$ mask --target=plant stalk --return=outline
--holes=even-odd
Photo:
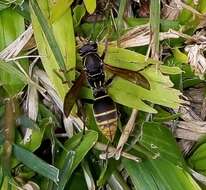
[[[3,147],[2,160],[2,164],[3,170],[5,175],[9,176],[10,174],[11,162],[12,146],[14,141],[15,133],[15,127],[14,129],[15,123],[15,118],[14,99],[12,98],[7,98],[5,102],[5,108],[4,125],[4,137],[5,139]]]

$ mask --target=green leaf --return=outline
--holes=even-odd
[[[155,160],[148,160],[141,163],[136,163],[125,159],[123,162],[124,165],[132,179],[132,180],[135,185],[136,189],[145,189],[149,190],[160,189],[179,189],[177,190],[186,189],[190,189],[190,188],[186,188],[191,186],[191,190],[192,188],[197,189],[199,188],[188,174],[183,170],[185,169],[179,168],[184,166],[184,161],[178,146],[171,132],[166,128],[162,126],[158,123],[150,122],[146,122],[143,126],[140,139],[140,144],[147,148],[149,150],[157,155],[159,154],[159,159]],[[164,175],[166,171],[167,175]]]
[[[181,74],[183,71],[178,67],[171,67],[164,65],[160,65],[160,71],[165,74],[172,75]]]
[[[145,68],[147,66],[151,64],[161,64],[162,62],[154,60],[150,58],[146,61],[146,57],[143,55],[139,53],[129,50],[121,48],[113,47],[109,47],[108,50],[108,52],[105,58],[105,63],[113,66],[116,67],[133,71],[138,71]],[[105,47],[103,46],[99,46],[99,49],[100,53],[103,52],[103,51]]]
[[[178,30],[180,29],[180,25],[178,21],[170,20],[166,20],[162,19],[161,18],[160,23],[161,32],[167,32],[169,29]],[[140,18],[128,17],[130,18],[125,18],[127,23],[129,26],[130,27],[135,27],[140,25],[144,25],[148,23],[149,21],[149,19],[147,18]]]
[[[177,62],[178,61],[179,63],[183,63],[188,64],[188,59],[187,55],[183,53],[177,48],[176,48],[172,51],[174,56]]]
[[[3,180],[4,178],[3,169],[0,164],[0,189],[2,186]]]
[[[160,159],[143,161],[142,163],[137,163],[133,161],[125,159],[122,160],[123,165],[127,171],[133,182],[136,190],[169,190],[200,190],[200,187],[198,185],[187,172],[178,166],[171,163],[165,160]]]
[[[97,186],[101,187],[105,185],[108,180],[111,176],[113,174],[117,172],[118,171],[116,171],[120,163],[113,159],[111,159],[107,162],[109,163],[103,167],[105,168],[102,168],[99,178],[97,181]]]
[[[27,116],[26,115],[22,115],[16,119],[16,123],[19,127],[19,125],[25,128],[34,128],[32,129],[38,128],[37,124],[31,119]]]
[[[206,168],[205,164],[206,160],[206,143],[201,144],[197,149],[196,149],[188,160],[189,163],[192,168],[196,171],[204,175],[206,175]]]
[[[113,81],[111,86],[109,86],[108,91],[109,95],[111,96],[114,101],[120,104],[133,108],[147,112],[153,113],[157,113],[155,109],[146,104],[141,100],[144,93],[143,91],[148,91],[140,86],[136,85],[133,83],[119,77],[115,77],[115,78]]]
[[[95,13],[94,12],[96,8],[96,0],[83,0],[86,8],[89,14]]]
[[[86,12],[85,7],[82,5],[77,5],[73,10],[74,13],[73,16],[74,27],[78,27],[81,21],[81,20],[84,16]]]
[[[59,190],[64,188],[67,182],[71,176],[74,170],[84,158],[88,152],[94,145],[96,142],[98,138],[98,133],[95,131],[87,131],[83,137],[82,139],[82,133],[77,134],[67,141],[66,141],[64,146],[65,148],[68,152],[74,150],[75,152],[75,156],[72,165],[68,170],[63,172],[64,167],[64,161],[67,154],[67,152],[63,151],[59,157],[58,161],[57,162],[57,166],[63,169],[59,171],[64,173],[65,177],[64,179],[67,179],[67,181],[65,180],[61,182],[63,183],[58,185],[60,186],[56,186],[55,190]]]
[[[73,0],[59,0],[57,1],[52,4],[51,13],[51,19],[50,17],[51,23],[54,23],[56,21],[67,12],[73,2]]]
[[[119,36],[120,32],[121,34],[124,29],[124,17],[125,9],[127,5],[127,1],[125,0],[120,0],[118,14],[117,21],[116,19],[117,26],[117,30],[118,36]]]
[[[75,156],[75,152],[71,151],[70,151],[66,154],[63,167],[60,170],[60,180],[58,184],[58,188],[56,189],[60,190],[64,190],[64,188],[68,180],[68,174],[67,176],[68,171],[71,171],[73,163]]]
[[[133,27],[141,25],[144,25],[148,23],[149,21],[149,19],[147,18],[140,18],[128,17],[130,18],[125,18],[127,23],[129,27]]]
[[[12,75],[12,77],[16,76],[18,80],[20,80],[25,83],[27,83],[27,79],[24,74],[17,69],[12,63],[13,62],[5,62],[1,60],[0,61],[0,66],[1,70],[8,73]]]
[[[40,129],[42,127],[44,128],[51,124],[56,126],[59,127],[60,127],[61,124],[60,124],[55,115],[56,114],[51,111],[53,110],[50,110],[50,109],[46,107],[46,105],[40,103],[39,106],[39,114],[41,115],[41,119],[37,122],[39,122]]]
[[[22,90],[24,88],[24,84],[27,84],[28,82],[28,81],[24,74],[17,69],[14,64],[15,63],[9,62],[5,62],[1,60],[0,61],[0,82],[9,96],[13,96],[14,95],[18,92]]]
[[[21,140],[18,144],[30,151],[33,152],[38,149],[41,145],[45,130],[44,128],[34,128],[33,130],[32,128],[32,133],[31,138],[29,142],[25,144],[23,140],[22,138]]]
[[[38,4],[36,0],[30,0],[32,9],[34,12],[43,31],[49,45],[52,50],[56,60],[58,61],[61,69],[65,69],[65,64],[63,56],[58,45],[53,32],[48,23],[45,17]]]
[[[5,176],[7,175],[3,176],[2,183],[1,185],[0,183],[0,186],[1,190],[17,190],[17,188],[13,186],[12,187],[12,183],[14,183],[14,182],[10,176]]]
[[[22,148],[19,146],[14,144],[13,147],[13,151],[14,155],[18,161],[22,162],[25,165],[34,171],[43,176],[50,179],[56,183],[58,182],[59,172],[58,168],[55,167],[49,164],[42,160],[32,153],[23,148]]]
[[[29,141],[25,144],[24,140],[21,138],[20,137],[17,141],[16,139],[17,144],[21,146],[23,148],[25,148],[30,151],[33,152],[39,148],[40,146],[41,145],[45,130],[45,127],[51,122],[50,119],[47,119],[47,125],[41,126],[41,125],[39,126],[32,120],[26,116],[24,115],[17,118],[17,124],[24,128],[28,128],[32,129],[32,134]]]
[[[71,81],[75,80],[75,76],[76,58],[76,41],[74,33],[73,22],[73,20],[71,10],[72,9],[68,8],[66,13],[61,17],[56,22],[52,24],[52,28],[57,42],[59,46],[63,56],[65,63],[64,61],[67,70],[66,71],[68,77],[66,78],[70,81]]]
[[[51,24],[49,22],[49,16],[50,10],[48,6],[52,2],[48,1],[40,1],[36,2],[36,0],[31,1],[32,12],[31,10],[32,26],[33,26],[35,39],[37,43],[38,51],[41,56],[42,63],[49,77],[57,92],[61,98],[63,100],[68,89],[68,85],[66,84],[63,85],[62,82],[63,82],[57,74],[61,68],[64,72],[64,80],[72,81],[75,77],[75,70],[74,70],[76,62],[76,54],[75,41],[73,27],[72,18],[70,9],[58,19],[55,23]],[[63,75],[63,73],[59,73],[59,75]],[[70,69],[70,72],[65,72]]]
[[[78,167],[73,173],[70,179],[65,188],[67,190],[76,190],[78,189],[81,190],[79,189],[84,190],[88,190],[88,189],[84,176],[83,178],[83,173],[82,168]]]
[[[191,11],[187,9],[183,9],[180,13],[178,17],[178,21],[179,21],[181,25],[187,25],[188,27],[192,27],[190,26],[194,27],[192,23],[194,21],[193,17],[193,13]],[[194,5],[192,0],[187,0],[187,5],[191,6],[191,8],[194,8]],[[193,3],[193,7],[192,5]]]
[[[181,94],[181,92],[180,91],[173,88],[173,84],[168,76],[163,75],[160,71],[156,70],[156,68],[155,66],[151,66],[141,71],[141,74],[149,81],[151,90],[146,92],[145,92],[143,100],[144,99],[154,103],[157,104],[173,108],[177,108],[181,105],[179,104],[186,103],[181,99],[179,98]]]
[[[181,113],[173,114],[168,111],[167,111],[159,106],[155,106],[155,107],[158,111],[158,114],[154,115],[153,117],[153,121],[156,122],[162,122],[169,121],[177,119],[181,116]]]
[[[139,143],[145,147],[150,151],[157,155],[159,155],[160,158],[171,162],[176,165],[182,166],[184,165],[184,161],[182,155],[178,146],[172,134],[167,128],[163,126],[159,123],[153,122],[145,122],[142,128],[142,131]]]
[[[25,29],[24,20],[24,18],[11,8],[9,8],[2,11],[0,11],[0,51],[7,47],[10,43],[14,41]],[[0,81],[3,85],[3,87],[10,97],[15,95],[21,91],[24,88],[25,84],[22,80],[22,79],[19,80],[17,72],[15,75],[15,71],[10,72],[0,69]],[[11,62],[9,63],[4,63],[7,64],[12,64]],[[0,64],[3,64],[2,60]],[[24,66],[26,65],[24,61]]]
[[[149,101],[153,103],[173,108],[178,108],[184,101],[179,98],[180,94],[181,95],[180,91],[171,88],[172,84],[168,77],[167,77],[156,71],[155,67],[153,68],[148,68],[148,69],[141,72],[146,78],[150,83],[151,90],[144,89],[144,88],[126,80],[119,77],[115,77],[111,85],[108,89],[108,93],[110,94],[114,101],[123,105],[137,109],[147,112],[154,113],[156,113],[156,110],[155,110],[151,107],[143,102],[143,100]]]
[[[200,0],[199,3],[199,11],[203,14],[205,14],[206,12],[206,1],[202,0]]]
[[[0,145],[3,145],[4,141],[5,141],[4,136],[1,132],[0,135]]]

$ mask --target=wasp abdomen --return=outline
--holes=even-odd
[[[111,141],[113,141],[116,132],[117,126],[117,118],[118,118],[116,106],[112,99],[104,92],[95,96],[95,99],[93,107],[94,115],[96,122],[99,127],[101,131],[105,136],[105,137]]]

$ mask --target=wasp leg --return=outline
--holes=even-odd
[[[67,83],[64,78],[65,77],[61,75],[57,70],[53,70],[54,72],[57,76],[62,82],[63,84],[66,83]]]
[[[85,111],[85,103],[93,104],[94,102],[94,100],[88,99],[82,99],[77,101],[78,110],[78,114],[81,119],[83,122],[83,126],[82,135],[78,144],[80,144],[82,141],[86,131],[86,127],[87,119],[84,109]]]
[[[55,70],[54,71],[54,72],[57,76],[62,82],[64,84],[70,84],[70,81],[66,80],[65,81],[65,77],[61,75],[61,71],[63,73],[68,73],[73,70],[75,69],[73,68],[72,68],[68,70],[59,69],[59,71]]]
[[[68,69],[59,69],[59,72],[68,73],[74,70],[76,68],[72,68]]]
[[[106,156],[106,160],[110,159],[109,158],[109,149],[110,141],[108,141],[107,144],[105,152]]]
[[[83,126],[82,133],[81,137],[77,145],[75,146],[78,147],[80,145],[83,140],[86,130],[86,115],[84,111],[85,110],[84,107],[84,102],[83,104],[82,100],[77,100],[77,104],[78,110],[77,116],[78,114],[79,116],[83,122]]]
[[[111,84],[113,80],[116,75],[115,74],[113,75],[105,82],[105,86],[107,86]]]

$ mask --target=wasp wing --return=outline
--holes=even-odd
[[[75,81],[72,87],[71,88],[67,93],[64,99],[64,101],[63,110],[66,117],[68,117],[69,116],[72,109],[77,99],[81,88],[83,84],[86,79],[86,77],[84,71],[82,71],[79,76]]]
[[[118,68],[107,64],[104,64],[105,69],[111,73],[115,75],[117,75],[123,78],[132,82],[135,82],[135,84],[139,85],[147,89],[150,89],[150,85],[147,79],[142,75],[138,72],[133,71],[125,69]]]

